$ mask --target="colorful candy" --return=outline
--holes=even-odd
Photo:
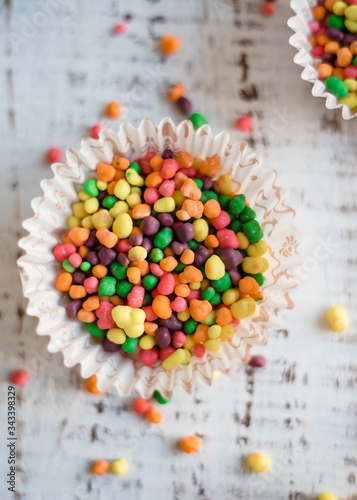
[[[197,452],[201,448],[201,444],[202,444],[201,440],[198,436],[194,435],[190,435],[192,436],[187,436],[182,438],[180,442],[180,447],[182,451],[189,454]]]
[[[264,473],[268,472],[271,467],[272,463],[271,459],[266,455],[260,452],[255,452],[248,457],[247,463],[250,469],[256,472],[260,473]]]
[[[60,162],[62,158],[63,154],[61,148],[57,147],[53,147],[49,149],[46,156],[47,162],[50,164]]]
[[[165,35],[161,37],[160,44],[161,51],[166,55],[172,55],[178,52],[181,46],[181,42],[179,38],[173,35]]]
[[[112,163],[102,162],[96,166],[96,175],[86,181],[78,193],[79,200],[73,204],[73,216],[68,220],[69,231],[64,240],[55,247],[53,253],[63,268],[56,281],[56,288],[69,296],[71,302],[67,306],[68,317],[82,320],[90,334],[102,341],[103,348],[109,352],[135,353],[147,368],[159,361],[165,371],[189,362],[191,355],[204,359],[207,352],[219,352],[222,342],[234,336],[233,325],[255,314],[256,302],[263,298],[260,288],[264,281],[263,274],[268,269],[268,261],[263,257],[268,247],[261,239],[263,234],[253,209],[247,205],[245,195],[235,193],[231,177],[225,173],[220,175],[221,161],[219,157],[195,158],[186,150],[175,154],[170,150],[165,150],[161,155],[150,152],[143,158],[130,161],[123,157],[114,157]],[[141,412],[154,421],[160,418],[146,402]],[[97,394],[96,375],[87,380],[87,389]],[[172,98],[181,92],[183,88],[172,91]]]
[[[109,463],[105,460],[98,460],[94,462],[91,468],[91,473],[97,475],[103,475],[107,473],[109,471],[110,467]]]
[[[331,328],[333,331],[341,333],[347,330],[349,322],[348,317],[346,310],[342,307],[338,305],[329,308],[326,315]]]
[[[120,476],[125,474],[128,473],[129,469],[129,463],[127,459],[125,458],[120,458],[111,463],[110,467],[110,471],[115,474]]]
[[[29,378],[29,372],[25,370],[21,369],[22,370],[17,370],[12,373],[9,379],[10,382],[16,385],[24,385],[28,382]]]

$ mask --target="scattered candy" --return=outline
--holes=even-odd
[[[173,396],[172,396],[168,398],[164,398],[158,391],[154,391],[153,395],[155,399],[156,399],[158,403],[162,404],[166,404],[170,402],[171,401]]]
[[[266,364],[266,359],[264,356],[260,355],[255,355],[257,356],[252,356],[249,362],[249,365],[253,367],[264,367]]]
[[[271,467],[272,463],[271,459],[266,455],[260,452],[255,452],[248,457],[248,459],[247,463],[251,470],[252,470],[259,473],[264,473],[268,472]]]
[[[48,150],[46,157],[49,164],[60,162],[63,156],[62,149],[57,147],[53,147]]]
[[[179,51],[181,46],[181,42],[179,38],[173,35],[165,35],[161,37],[160,44],[161,51],[166,55],[173,55]]]
[[[125,458],[121,458],[111,463],[110,467],[110,471],[115,474],[120,476],[125,474],[128,473],[129,469],[129,463],[127,459]]]
[[[108,462],[104,460],[98,460],[93,463],[91,470],[92,474],[98,475],[102,475],[106,474],[109,470],[110,466]]]
[[[99,390],[97,386],[97,376],[98,375],[94,374],[86,380],[86,387],[87,391],[92,393],[95,394],[102,394],[102,391]]]
[[[276,4],[269,1],[267,1],[260,6],[260,11],[264,16],[269,17],[275,14],[276,10]]]
[[[251,130],[252,126],[251,117],[247,116],[242,116],[236,120],[235,125],[236,129],[237,129],[243,132],[248,132]]]
[[[100,132],[103,127],[101,125],[97,124],[97,125],[92,126],[90,130],[92,138],[97,140],[98,138],[99,140]]]
[[[98,163],[95,175],[86,181],[78,193],[78,200],[72,204],[73,216],[68,219],[69,233],[52,251],[63,268],[56,281],[56,288],[70,297],[66,312],[70,318],[77,318],[85,324],[89,333],[101,341],[105,351],[135,354],[145,366],[150,367],[159,361],[165,371],[189,362],[190,357],[205,358],[207,351],[218,352],[223,342],[234,337],[234,325],[256,313],[256,305],[263,297],[260,287],[264,281],[263,273],[268,269],[268,261],[263,257],[267,250],[255,211],[247,205],[244,194],[235,194],[231,177],[227,174],[220,175],[221,161],[219,157],[195,158],[187,151],[180,151],[175,156],[171,150],[165,150],[161,155],[150,152],[144,157],[130,161],[123,157],[115,157],[111,163]],[[155,416],[155,409],[150,410],[146,401],[139,398],[135,411]],[[86,382],[89,391],[99,393],[95,375]],[[169,401],[159,394],[154,395],[161,405]]]
[[[128,28],[128,24],[126,22],[122,22],[115,25],[114,30],[115,33],[118,34],[122,34],[126,32],[127,32]]]
[[[162,414],[159,410],[152,406],[150,406],[146,412],[145,415],[146,420],[147,420],[152,423],[157,424],[162,422],[163,418]]]
[[[338,305],[329,308],[327,312],[327,320],[329,323],[332,330],[340,333],[346,331],[349,323],[347,314],[346,310],[342,307]]]
[[[150,401],[147,399],[146,399],[139,397],[136,401],[134,407],[134,411],[138,414],[142,414],[146,413],[150,406]]]
[[[189,454],[197,452],[201,447],[201,439],[197,436],[193,435],[191,436],[187,436],[182,438],[180,442],[180,447],[182,451]]]
[[[316,500],[337,500],[337,497],[331,493],[326,492],[322,492],[318,497],[318,499]]]
[[[121,108],[120,104],[116,101],[110,102],[107,106],[105,111],[108,118],[113,119],[113,120],[119,118],[121,113]]]
[[[25,385],[29,379],[29,372],[25,370],[16,370],[11,374],[10,379],[9,379],[11,383],[18,385]]]

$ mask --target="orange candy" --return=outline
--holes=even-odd
[[[192,156],[192,155],[187,152],[183,151],[182,152],[181,150],[175,158],[175,159],[178,163],[180,168],[189,168],[194,165],[194,160]]]
[[[94,311],[94,310],[98,309],[100,304],[99,297],[97,296],[90,296],[83,304],[83,309],[88,312]]]
[[[186,212],[189,216],[189,218],[194,217],[192,218],[199,219],[202,217],[203,213],[203,204],[201,201],[197,201],[190,199],[186,199],[183,204],[182,206],[182,210]]]
[[[231,323],[233,319],[233,317],[231,313],[229,308],[225,307],[222,307],[216,310],[216,323],[221,326],[223,326]]]
[[[110,466],[108,462],[104,460],[99,460],[95,462],[94,462],[91,469],[91,473],[97,475],[102,475],[106,474],[109,470]]]
[[[107,107],[106,108],[106,115],[111,119],[118,119],[121,113],[121,107],[119,103],[116,101],[112,101],[114,102],[109,103]]]
[[[203,280],[203,276],[201,271],[197,268],[195,266],[189,265],[184,269],[182,273],[179,274],[179,278],[182,283],[198,283],[202,281]]]
[[[199,201],[202,195],[201,191],[197,185],[192,179],[188,178],[186,179],[185,179],[180,189],[180,193],[184,196],[191,199],[192,200]]]
[[[145,333],[149,335],[154,336],[156,331],[158,328],[158,324],[157,324],[153,322],[144,322],[144,329]]]
[[[352,56],[353,58],[351,51],[346,47],[342,47],[337,53],[337,61],[338,65],[342,68],[346,67],[350,65],[352,61]]]
[[[75,246],[79,247],[80,246],[85,244],[89,237],[90,232],[91,231],[87,228],[74,227],[69,231],[68,236]]]
[[[191,291],[191,290],[188,285],[184,284],[177,284],[175,287],[174,292],[177,296],[184,297],[188,297]]]
[[[318,6],[314,8],[313,13],[314,19],[318,21],[321,21],[324,17],[326,13],[326,9],[322,6]]]
[[[85,246],[81,246],[82,247],[79,247],[78,251],[79,255],[83,258],[81,259],[85,259],[89,252],[89,248],[88,248]]]
[[[208,330],[209,326],[208,325],[200,324],[198,326],[197,324],[196,330],[192,337],[195,342],[197,343],[201,343],[206,341],[207,339],[208,341]]]
[[[191,436],[187,436],[182,438],[180,442],[180,446],[181,450],[189,454],[197,452],[200,448],[202,443],[201,444],[201,439],[197,436],[193,435]]]
[[[69,291],[72,284],[73,279],[71,274],[67,272],[62,272],[57,278],[56,283],[56,287],[59,291],[63,291],[64,292]]]
[[[152,406],[150,406],[146,412],[145,415],[146,420],[147,420],[152,423],[156,424],[160,423],[163,419],[162,413],[156,408]]]
[[[160,266],[165,272],[169,272],[173,271],[178,264],[177,260],[172,256],[168,256],[166,257],[160,261]]]
[[[157,155],[156,155],[152,157],[149,162],[150,165],[154,171],[160,171],[164,160],[161,156]]]
[[[159,172],[152,172],[146,177],[145,184],[148,187],[158,187],[161,183],[163,180]]]
[[[116,234],[110,231],[106,228],[101,228],[96,231],[96,236],[100,243],[106,247],[109,248],[113,248],[118,242],[118,238]]]
[[[102,391],[99,391],[98,387],[97,386],[97,375],[95,374],[93,375],[87,379],[86,383],[86,387],[87,391],[92,393],[95,394],[102,394]]]
[[[181,172],[177,172],[175,175],[174,180],[176,190],[180,190],[181,186],[182,187],[184,180],[188,178],[185,174]]]
[[[168,297],[163,295],[158,295],[153,299],[152,306],[153,310],[156,315],[160,318],[163,319],[169,319],[172,313],[171,305],[170,301]]]
[[[221,207],[218,201],[214,199],[209,199],[204,205],[204,215],[208,218],[214,218],[219,216],[221,212]]]
[[[185,249],[180,258],[181,262],[186,265],[191,264],[194,262],[195,256],[194,252],[192,250],[188,249]]]
[[[168,98],[170,102],[174,103],[185,94],[186,90],[185,86],[181,84],[176,84],[172,86],[171,86],[168,91]]]
[[[133,207],[132,212],[132,217],[135,219],[142,219],[146,217],[150,216],[151,212],[151,208],[149,205],[145,204],[137,204]]]
[[[357,54],[357,40],[353,42],[350,46],[350,50],[353,55]]]
[[[136,267],[129,267],[127,270],[127,277],[129,282],[135,285],[138,284],[141,278],[141,276],[140,269]]]
[[[115,306],[119,305],[123,305],[124,304],[124,300],[119,297],[120,296],[114,295],[112,296],[111,296],[109,300]]]
[[[165,35],[161,37],[160,43],[161,51],[166,55],[172,55],[178,52],[180,48],[181,44],[181,42],[179,38],[173,35]]]
[[[339,51],[340,47],[340,45],[335,41],[329,41],[325,46],[325,50],[324,48],[325,53],[335,54]]]
[[[319,77],[323,79],[327,78],[332,75],[332,73],[333,69],[331,65],[326,63],[320,63],[318,69]]]
[[[105,265],[99,264],[92,268],[92,273],[96,278],[101,279],[103,278],[107,275],[108,271],[108,270]]]
[[[215,177],[218,173],[221,167],[221,163],[220,158],[212,157],[205,160],[203,160],[199,165],[199,170],[202,174],[211,178]]]
[[[76,299],[83,298],[87,295],[87,293],[84,286],[80,285],[72,285],[69,289],[69,294],[72,299]]]
[[[112,162],[113,167],[122,171],[123,171],[127,170],[130,164],[130,161],[124,157],[115,157]]]
[[[140,262],[138,261],[134,261],[133,260],[132,265],[138,268],[142,277],[148,274],[149,272],[149,263],[145,260]]]
[[[114,178],[116,172],[114,166],[103,163],[99,163],[97,166],[96,170],[99,177],[101,181],[106,182],[111,182]]]
[[[81,321],[85,323],[91,323],[95,321],[97,319],[95,314],[93,312],[85,311],[85,309],[82,309],[78,312],[77,317],[80,321]]]
[[[209,235],[204,241],[205,246],[209,249],[217,248],[219,246],[219,242],[218,238],[214,235]]]
[[[211,311],[212,309],[212,305],[206,300],[204,300],[192,299],[189,304],[189,308],[191,316],[195,321],[200,322],[204,321],[207,316]]]
[[[255,279],[251,277],[247,276],[245,277],[239,281],[239,291],[246,294],[255,294],[259,292],[259,285]]]

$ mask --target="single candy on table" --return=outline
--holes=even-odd
[[[129,469],[129,463],[127,459],[125,458],[121,458],[111,463],[110,467],[110,471],[115,474],[120,476],[128,473]]]
[[[107,473],[109,471],[110,467],[109,463],[105,460],[98,460],[94,462],[91,468],[91,470],[92,474],[99,475],[103,475]]]
[[[247,463],[250,469],[258,473],[264,473],[268,472],[272,465],[272,463],[271,458],[266,455],[260,452],[255,452],[248,457]]]
[[[17,370],[12,373],[9,379],[10,382],[16,385],[24,385],[28,382],[29,378],[29,372],[26,370],[20,369],[22,370]]]
[[[194,435],[190,435],[192,436],[187,436],[182,438],[180,442],[180,446],[181,450],[188,454],[194,453],[198,451],[201,447],[201,440],[198,436]]]
[[[337,305],[329,308],[326,316],[331,328],[333,331],[341,333],[347,330],[349,322],[347,312],[342,306]]]

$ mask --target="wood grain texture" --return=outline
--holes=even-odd
[[[258,13],[259,0],[247,0],[235,5],[227,0],[166,0],[100,1],[70,0],[34,2],[23,0],[0,0],[0,132],[2,140],[1,185],[2,215],[0,219],[1,259],[1,428],[5,439],[7,377],[11,370],[23,365],[31,371],[31,383],[18,391],[18,442],[17,495],[7,493],[4,479],[7,470],[4,440],[0,454],[1,498],[21,500],[116,500],[193,500],[198,499],[249,500],[312,500],[320,490],[332,491],[342,500],[357,500],[357,420],[356,416],[357,348],[355,301],[357,290],[357,213],[356,120],[344,123],[339,112],[326,111],[323,100],[312,98],[309,85],[300,80],[300,69],[291,62],[295,51],[287,44],[290,33],[285,21],[292,15],[287,2],[279,1],[277,15],[267,20]],[[268,346],[260,350],[269,360],[265,369],[259,371],[238,365],[232,378],[220,377],[210,389],[198,387],[192,397],[178,390],[171,405],[164,406],[165,422],[154,429],[131,412],[132,401],[111,394],[95,396],[85,392],[77,369],[65,369],[59,356],[46,353],[46,339],[35,336],[35,320],[27,317],[16,268],[17,240],[23,233],[20,221],[30,215],[30,199],[40,194],[39,181],[50,174],[42,153],[51,145],[76,146],[110,100],[117,99],[124,105],[123,119],[138,124],[145,116],[157,121],[169,114],[178,122],[180,117],[163,96],[168,85],[183,80],[197,110],[207,115],[215,131],[228,130],[239,140],[244,137],[233,129],[234,120],[240,113],[251,113],[255,124],[248,143],[264,156],[264,165],[278,170],[279,184],[290,189],[290,202],[297,210],[296,223],[303,234],[304,265],[298,270],[303,284],[294,297],[295,309],[285,315],[285,328],[270,334]],[[130,475],[95,479],[87,472],[91,459],[127,457],[131,463]],[[323,319],[326,308],[337,301],[348,307],[352,325],[345,335],[330,334]],[[270,475],[254,476],[245,467],[245,457],[254,450],[264,450],[275,462]],[[170,32],[178,34],[184,43],[180,54],[166,61],[157,51],[158,36]],[[205,442],[200,454],[185,457],[176,449],[180,436],[199,432]],[[113,36],[111,27],[124,17],[131,23],[127,35]],[[54,15],[43,16],[43,4],[52,6]],[[42,25],[31,34],[32,19]],[[26,33],[27,39],[20,45],[18,37]]]

